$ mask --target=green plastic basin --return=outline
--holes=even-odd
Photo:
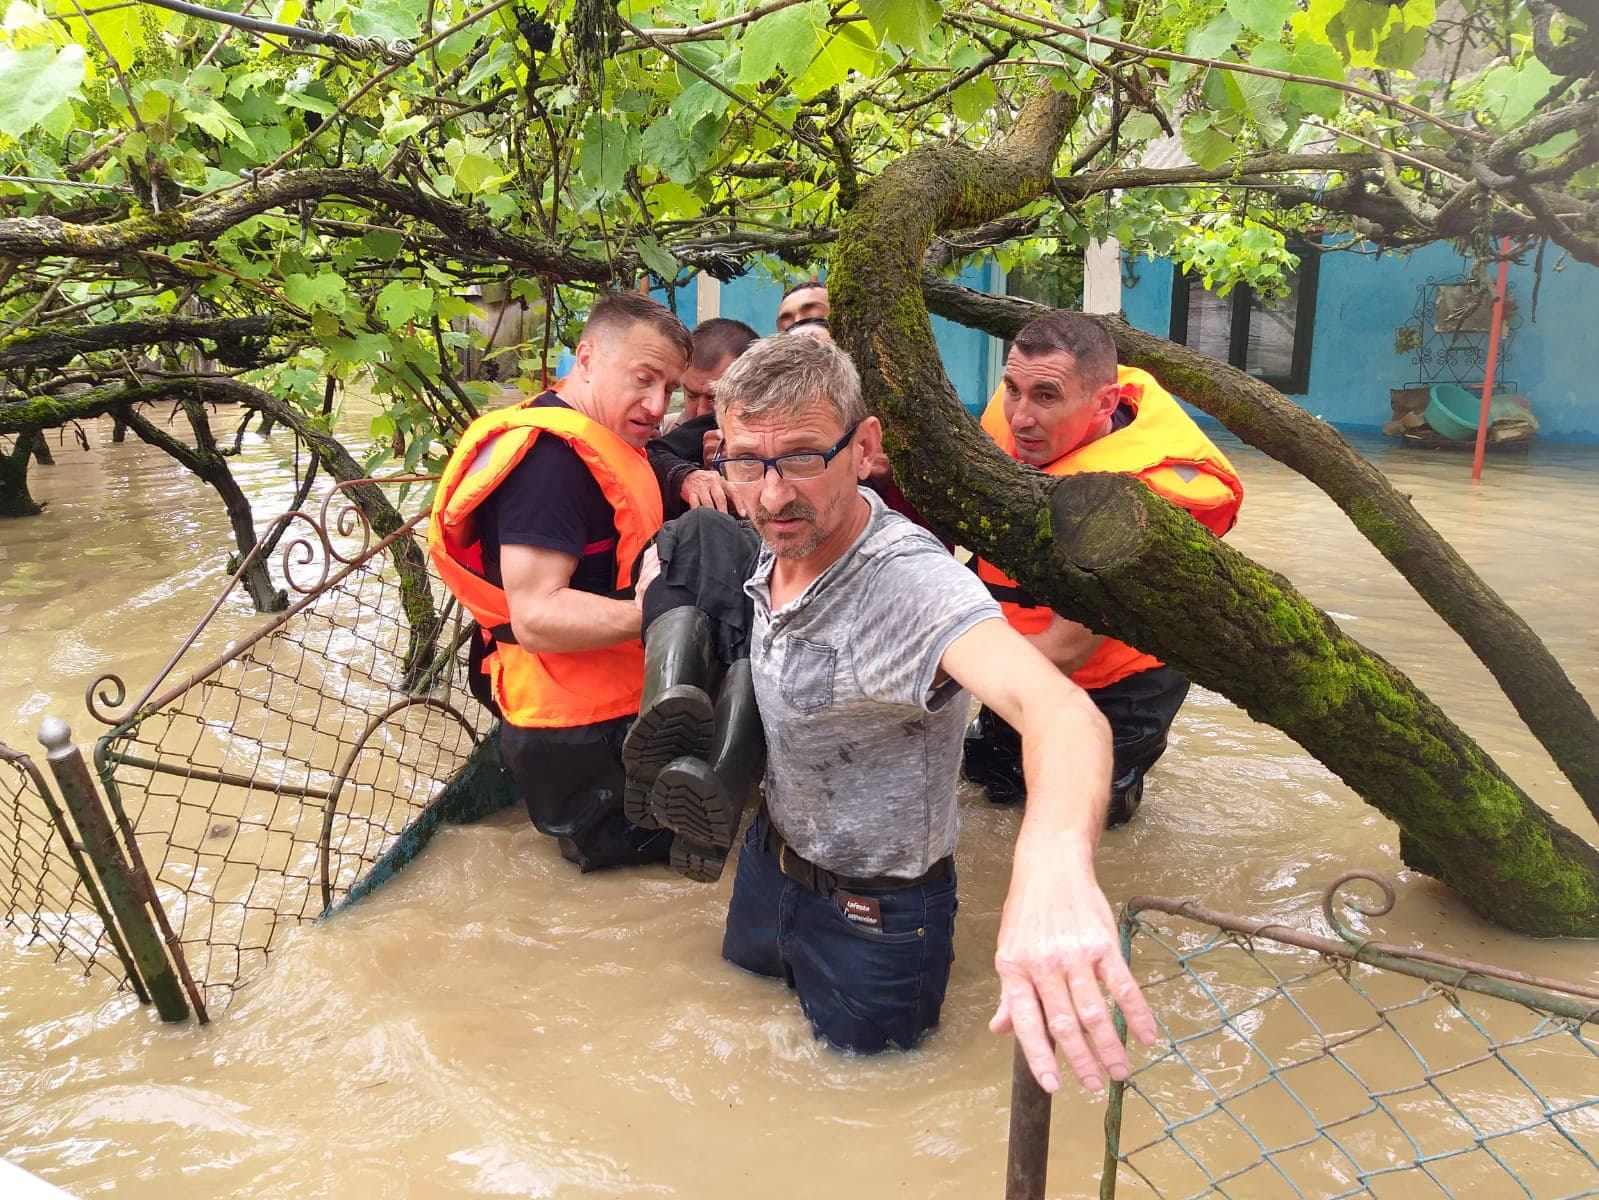
[[[1481,399],[1455,384],[1438,384],[1430,387],[1428,404],[1422,414],[1430,428],[1447,438],[1461,440],[1473,437],[1477,428]]]

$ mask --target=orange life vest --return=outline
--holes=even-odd
[[[1163,498],[1187,511],[1219,537],[1234,525],[1242,499],[1242,484],[1228,460],[1178,404],[1146,371],[1120,366],[1118,376],[1122,402],[1135,411],[1132,421],[1041,468],[1046,473],[1057,476],[1086,472],[1114,472],[1134,475]],[[1160,660],[1108,637],[1070,677],[1084,689],[1100,689],[1137,672],[1161,666]],[[1000,602],[1008,623],[1024,634],[1038,634],[1050,624],[1051,609],[1037,604],[997,567],[979,559],[976,572]],[[1003,386],[992,397],[982,417],[982,427],[1002,450],[1017,458],[1015,442],[1003,412]]]
[[[474,616],[493,646],[484,660],[495,700],[507,722],[522,728],[565,728],[596,723],[637,712],[642,688],[644,652],[640,639],[591,650],[535,653],[520,647],[511,631],[508,599],[503,589],[486,579],[476,513],[483,501],[521,461],[540,435],[557,436],[572,446],[600,486],[616,517],[617,593],[628,594],[635,560],[663,523],[659,487],[644,455],[610,430],[573,409],[553,406],[533,407],[529,404],[484,414],[470,426],[447,464],[436,492],[428,534],[429,553],[448,588]],[[598,554],[613,548],[606,545],[592,548]]]

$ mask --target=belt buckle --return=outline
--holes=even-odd
[[[814,865],[796,855],[797,865],[792,871],[788,868],[786,858],[789,848],[787,842],[781,842],[778,853],[778,862],[780,873],[789,879],[812,891],[817,891],[817,872]]]

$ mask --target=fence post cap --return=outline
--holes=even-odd
[[[42,720],[38,734],[38,740],[47,748],[47,758],[53,761],[70,754],[74,749],[70,728],[65,720],[50,715]]]

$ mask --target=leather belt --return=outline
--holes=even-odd
[[[778,868],[784,876],[813,892],[825,896],[837,891],[899,891],[938,881],[953,873],[953,855],[946,856],[932,864],[924,873],[912,878],[898,876],[852,877],[831,872],[802,857],[786,843],[763,807],[759,815],[764,824],[763,848],[776,855]]]

